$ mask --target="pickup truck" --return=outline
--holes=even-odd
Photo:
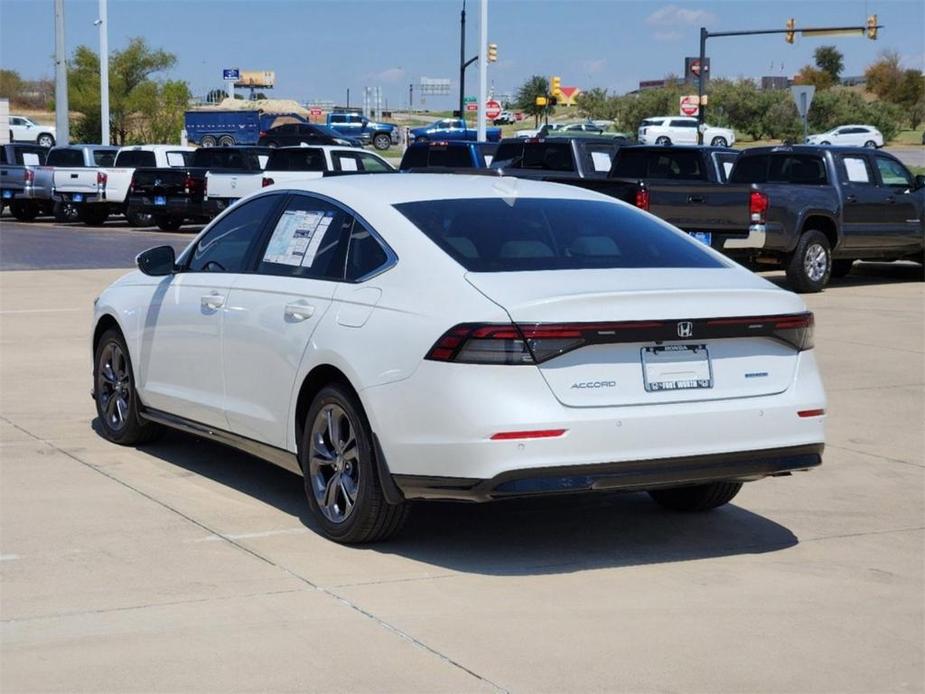
[[[420,141],[439,140],[443,141],[456,140],[478,141],[478,129],[469,127],[464,119],[450,118],[436,121],[426,126],[410,129],[410,138],[411,142]],[[490,142],[498,142],[501,138],[501,127],[487,127],[486,132],[486,140]]]
[[[228,206],[221,198],[206,199],[206,176],[208,172],[225,172],[239,175],[262,173],[271,149],[259,147],[217,147],[196,149],[193,153],[189,165],[181,167],[137,168],[133,175],[126,206],[134,214],[151,214],[157,226],[166,231],[175,231],[187,220],[198,222],[207,222]]]
[[[44,163],[49,149],[39,145],[25,144],[0,144],[0,210],[7,205],[15,218],[20,221],[32,221],[43,209],[31,196],[36,169]]]
[[[149,226],[152,222],[150,215],[139,214],[135,211],[127,209],[126,202],[134,170],[139,167],[179,167],[187,164],[194,148],[175,145],[142,145],[125,147],[119,150],[112,165],[86,168],[76,178],[55,173],[56,193],[63,197],[70,197],[80,220],[91,226],[101,226],[111,214],[125,214],[130,226]],[[100,182],[102,194],[92,194],[93,182]],[[73,200],[74,196],[84,193],[85,197],[81,200]]]
[[[89,223],[96,221],[86,216],[95,214],[83,205],[87,202],[103,198],[105,194],[105,176],[101,175],[100,167],[112,167],[119,148],[99,145],[78,145],[51,149],[45,165],[53,168],[51,175],[51,195],[55,208],[56,221],[72,221],[76,218]]]
[[[502,140],[491,164],[491,169],[503,170],[503,175],[568,183],[581,179],[606,179],[614,158],[620,147],[619,143],[607,138],[586,138],[556,137],[520,139],[515,137]]]
[[[912,175],[900,161],[888,153],[869,148],[840,148],[806,145],[756,148],[742,152],[729,175],[730,187],[741,189],[749,194],[752,234],[736,248],[736,255],[756,263],[781,266],[786,270],[789,285],[799,292],[817,292],[823,289],[831,278],[849,274],[854,260],[914,260],[922,264],[925,238],[925,177]]]
[[[436,169],[445,170],[462,170],[467,172],[472,169],[488,169],[499,146],[495,143],[457,141],[447,142],[437,141],[429,142],[425,141],[411,144],[405,152],[399,166],[399,170],[412,172],[427,171],[432,172]]]
[[[361,114],[349,112],[329,113],[326,118],[327,126],[341,134],[358,140],[365,145],[371,144],[378,150],[388,150],[392,144],[399,144],[399,132],[395,125],[370,121]]]
[[[272,149],[263,172],[245,173],[232,173],[220,171],[209,171],[206,175],[206,198],[210,201],[218,197],[226,207],[239,199],[270,185],[351,173],[391,173],[396,170],[383,158],[373,153],[350,147],[336,146],[299,146]]]

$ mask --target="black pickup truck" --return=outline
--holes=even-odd
[[[491,163],[491,169],[498,171],[503,175],[567,183],[573,183],[578,180],[607,178],[614,156],[621,147],[621,143],[609,138],[546,137],[542,138],[508,138],[501,141]]]
[[[242,147],[199,148],[192,154],[190,167],[162,168],[137,168],[134,173],[127,200],[127,208],[131,214],[150,214],[161,229],[170,231],[178,229],[185,221],[207,222],[223,210],[217,203],[206,198],[206,173],[210,172],[253,174],[262,172],[273,149],[262,147]]]
[[[729,187],[749,193],[750,236],[728,252],[731,256],[760,264],[782,267],[786,270],[789,286],[800,292],[820,292],[832,277],[848,275],[855,260],[894,260],[907,259],[922,262],[925,243],[925,177],[912,175],[898,159],[885,152],[863,148],[836,148],[821,146],[758,147],[743,152],[729,175]]]

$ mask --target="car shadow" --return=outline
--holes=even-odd
[[[798,539],[789,529],[765,517],[732,504],[705,514],[682,514],[662,510],[643,493],[603,493],[520,499],[484,504],[449,502],[415,502],[409,521],[402,532],[389,542],[355,547],[351,551],[399,556],[454,571],[491,575],[531,575],[565,573],[595,568],[631,566],[780,551],[798,544]],[[184,433],[169,431],[157,442],[143,446],[144,451],[176,467],[203,476],[289,514],[316,533],[321,534],[307,507],[301,477],[246,454]]]
[[[892,284],[904,282],[919,282],[925,280],[925,267],[917,263],[909,261],[887,262],[873,262],[861,261],[854,264],[850,273],[842,278],[832,278],[829,283],[830,288]],[[764,278],[785,289],[789,289],[785,274],[781,271],[760,273]]]

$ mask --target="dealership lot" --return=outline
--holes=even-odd
[[[181,248],[193,234],[11,223],[5,216],[0,237],[0,296],[0,574],[2,578],[0,688],[6,691],[91,690],[206,690],[558,691],[579,689],[641,691],[920,691],[924,680],[925,492],[922,421],[925,417],[925,285],[918,264],[867,264],[806,301],[817,317],[816,345],[829,397],[828,444],[822,469],[748,485],[730,506],[700,517],[665,513],[640,494],[515,501],[486,505],[420,504],[403,534],[392,543],[358,548],[328,543],[313,530],[299,478],[248,456],[176,433],[136,450],[110,445],[95,432],[90,388],[90,302],[144,248],[166,242]]]

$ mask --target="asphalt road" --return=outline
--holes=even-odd
[[[925,146],[917,145],[910,145],[906,146],[891,146],[884,149],[902,161],[906,166],[915,167],[925,167]]]

